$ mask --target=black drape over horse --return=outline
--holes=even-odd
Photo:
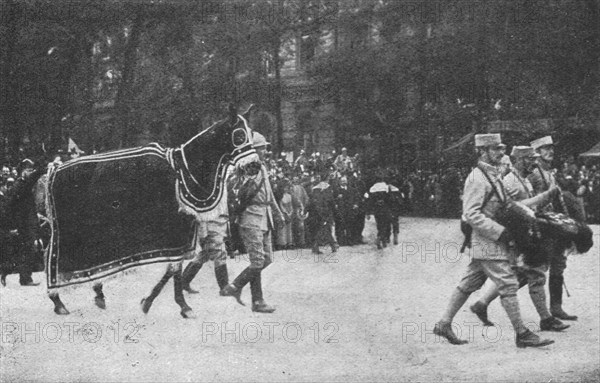
[[[57,314],[69,314],[58,296],[59,289],[95,280],[96,303],[101,309],[105,306],[102,286],[98,280],[138,266],[161,262],[170,262],[165,275],[147,298],[142,301],[142,308],[145,313],[166,282],[173,276],[175,284],[175,299],[181,308],[181,314],[185,317],[193,316],[192,310],[185,302],[181,287],[181,263],[186,254],[195,249],[194,221],[211,219],[226,211],[227,205],[225,178],[228,165],[240,166],[258,160],[251,141],[252,134],[247,122],[250,109],[243,115],[238,115],[231,107],[229,118],[216,123],[177,148],[164,148],[157,144],[82,157],[65,163],[49,170],[46,191],[46,211],[52,227],[52,235],[46,255],[47,286]]]

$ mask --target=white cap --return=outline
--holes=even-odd
[[[503,145],[501,141],[501,135],[497,133],[493,133],[489,134],[476,134],[474,138],[475,138],[475,146],[477,147],[494,146],[501,146]]]
[[[538,148],[549,145],[554,145],[554,143],[551,136],[546,136],[530,142],[531,146],[534,150],[540,149]]]

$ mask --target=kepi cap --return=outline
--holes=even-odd
[[[535,151],[533,147],[529,146],[514,146],[510,155],[516,158],[531,157],[539,157],[540,155]]]
[[[477,147],[494,146],[505,146],[501,141],[501,135],[497,133],[489,133],[487,134],[476,134],[474,138],[475,140],[475,146]]]
[[[530,142],[532,149],[536,150],[544,146],[553,145],[554,145],[554,143],[551,136],[546,136],[535,140]]]

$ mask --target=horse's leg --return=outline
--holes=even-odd
[[[185,300],[183,293],[182,270],[182,262],[172,263],[173,276],[174,278],[174,292],[175,302],[180,306],[181,310],[180,314],[185,318],[194,318],[196,317],[191,307],[188,306]]]
[[[93,289],[96,294],[95,298],[95,302],[96,306],[102,309],[106,309],[105,297],[103,293],[103,286],[102,282],[97,282],[93,284]]]
[[[62,302],[58,293],[56,292],[49,292],[47,296],[51,299],[54,304],[54,312],[59,315],[67,315],[71,313],[66,309],[66,308]]]
[[[168,264],[165,273],[161,279],[157,284],[152,290],[149,296],[142,299],[141,304],[142,311],[146,314],[149,310],[152,304],[154,299],[158,296],[165,285],[168,281],[173,275],[173,269],[171,264]]]

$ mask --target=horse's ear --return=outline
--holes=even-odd
[[[257,108],[256,107],[255,104],[251,104],[249,107],[242,115],[246,121],[249,121],[250,116],[253,110]]]
[[[233,124],[234,123],[237,121],[237,111],[235,106],[231,103],[228,106],[228,110],[230,122]]]

